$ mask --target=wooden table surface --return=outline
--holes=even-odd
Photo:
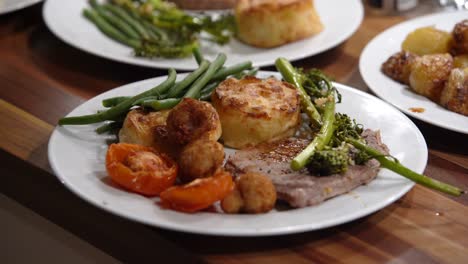
[[[251,238],[228,238],[186,234],[154,228],[126,220],[105,212],[80,199],[65,188],[53,174],[47,159],[47,146],[49,137],[58,119],[89,98],[115,87],[143,79],[163,75],[167,71],[126,65],[99,58],[76,49],[62,42],[47,29],[41,16],[42,5],[38,4],[20,11],[0,16],[0,152],[3,181],[0,185],[1,193],[20,205],[25,207],[120,262],[195,263],[378,263],[382,262],[403,263],[468,263],[468,196],[454,198],[417,186],[395,203],[373,214],[353,222],[319,231],[273,237]],[[365,19],[356,33],[344,43],[326,52],[294,63],[306,67],[318,67],[335,77],[337,81],[369,92],[357,68],[360,53],[367,43],[381,31],[415,14],[384,16],[366,12]],[[429,176],[449,182],[468,189],[468,136],[439,128],[413,119],[425,137],[429,150],[429,158],[425,173]]]

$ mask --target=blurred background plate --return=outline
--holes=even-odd
[[[43,1],[41,0],[0,0],[0,15],[3,14],[11,12],[30,6],[34,4]]]
[[[320,33],[306,39],[271,49],[261,49],[246,45],[235,39],[224,46],[214,45],[210,42],[201,42],[202,51],[207,59],[213,59],[220,52],[225,52],[232,64],[248,60],[252,60],[255,66],[264,66],[273,65],[276,58],[281,56],[291,60],[296,60],[317,54],[336,46],[343,42],[355,32],[361,23],[364,15],[363,6],[361,0],[315,0],[315,6],[325,29]],[[159,68],[173,68],[183,70],[193,70],[198,67],[193,58],[179,59],[169,59],[157,58],[151,59],[134,57],[132,49],[110,39],[104,35],[90,22],[82,14],[82,10],[88,5],[86,0],[65,1],[61,0],[49,0],[44,3],[43,15],[48,28],[57,36],[65,42],[72,46],[95,55],[116,61],[136,65]]]
[[[393,54],[401,50],[401,44],[408,34],[418,28],[428,26],[433,26],[442,30],[451,31],[456,23],[468,18],[468,11],[458,11],[456,12],[439,13],[413,19],[396,25],[386,30],[378,35],[371,41],[367,45],[361,54],[359,66],[362,77],[371,90],[378,96],[384,100],[392,104],[408,115],[431,124],[447,129],[458,132],[468,134],[468,117],[448,110],[425,97],[412,92],[407,86],[397,82],[388,77],[381,72],[381,65]],[[418,113],[412,112],[409,108],[423,108],[424,112]]]

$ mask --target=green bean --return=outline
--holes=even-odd
[[[129,46],[133,48],[137,48],[141,45],[139,41],[138,40],[130,39],[128,38],[115,28],[103,18],[96,12],[93,10],[84,9],[82,14],[97,26],[99,30],[112,39],[113,39],[125,45]]]
[[[97,134],[101,134],[113,131],[114,130],[122,128],[123,122],[117,121],[114,122],[112,122],[106,123],[102,125],[95,129],[95,131]]]
[[[137,20],[128,14],[127,11],[119,6],[111,4],[106,4],[102,7],[117,16],[119,17],[132,27],[138,34],[141,37],[145,39],[149,39],[150,37],[149,33],[147,31],[143,25]]]
[[[139,105],[141,105],[144,101],[153,100],[160,100],[161,98],[162,97],[158,95],[156,96],[150,96],[142,98],[138,100],[133,103],[134,106]]]
[[[117,105],[125,100],[130,98],[130,96],[119,96],[115,97],[109,98],[102,100],[102,105],[107,108],[112,107]]]
[[[229,76],[243,71],[244,70],[252,68],[252,62],[248,61],[247,62],[243,62],[221,69],[218,71],[216,73],[212,78],[212,80],[216,80],[218,81],[226,79]]]
[[[219,84],[219,82],[209,83],[205,88],[204,87],[200,93],[201,95],[199,99],[205,101],[210,99],[212,93],[216,88]]]
[[[132,39],[140,39],[140,37],[136,30],[133,29],[127,22],[116,16],[113,13],[109,12],[102,6],[97,3],[96,0],[90,0],[91,5],[98,14],[123,33],[128,37]]]
[[[196,46],[193,50],[193,54],[198,65],[202,65],[201,64],[204,60],[203,54],[201,52],[199,46]]]
[[[168,41],[169,37],[168,37],[167,33],[157,27],[150,22],[145,20],[143,19],[145,18],[140,18],[140,19],[142,23],[148,31],[151,36],[155,39],[160,40],[158,41],[164,42]]]
[[[226,56],[224,53],[220,53],[216,58],[210,65],[206,71],[195,81],[189,89],[184,96],[184,98],[195,98],[200,95],[199,94],[201,89],[206,86],[207,83],[211,80],[212,80],[213,75],[221,68],[226,60]]]
[[[143,101],[141,105],[145,107],[149,107],[155,110],[159,110],[170,109],[176,106],[182,99],[180,98],[166,98],[168,99],[156,100],[147,100]]]
[[[171,88],[165,98],[169,98],[178,97],[182,95],[181,93],[195,81],[201,75],[206,71],[209,66],[209,62],[205,60],[200,64],[199,68],[188,75],[181,81]]]
[[[130,98],[122,102],[116,106],[109,109],[103,112],[96,114],[80,116],[66,117],[59,120],[59,125],[81,125],[95,123],[113,119],[120,116],[124,112],[131,108],[133,106],[134,102],[140,99],[157,94],[163,93],[169,89],[174,83],[176,78],[176,71],[173,69],[169,69],[168,77],[165,81],[153,88]]]

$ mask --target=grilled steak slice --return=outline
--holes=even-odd
[[[304,139],[292,138],[288,138],[275,142],[262,144],[249,148],[238,151],[227,160],[225,168],[236,176],[243,173],[250,172],[255,172],[262,173],[270,177],[277,191],[278,198],[287,202],[291,207],[302,207],[319,204],[325,200],[341,194],[346,193],[359,186],[367,183],[375,178],[379,170],[379,163],[374,159],[370,160],[364,165],[350,165],[345,173],[319,177],[311,175],[307,169],[299,171],[294,171],[290,169],[290,161],[302,150],[308,145],[309,141]],[[362,135],[366,140],[369,145],[387,154],[389,149],[381,142],[379,131],[365,130]]]

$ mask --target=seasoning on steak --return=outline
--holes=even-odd
[[[225,168],[236,176],[243,173],[250,172],[258,172],[267,175],[272,181],[275,186],[277,192],[278,198],[287,202],[291,207],[302,207],[319,204],[325,200],[341,194],[346,193],[359,186],[367,183],[375,178],[379,170],[379,163],[374,159],[370,160],[364,165],[350,165],[345,173],[326,176],[312,176],[306,168],[300,171],[294,171],[290,169],[290,161],[308,145],[309,141],[304,139],[294,138],[288,138],[276,142],[260,144],[256,146],[238,151],[227,160]],[[388,148],[381,141],[379,132],[366,129],[362,135],[369,145],[381,151],[388,155]]]

